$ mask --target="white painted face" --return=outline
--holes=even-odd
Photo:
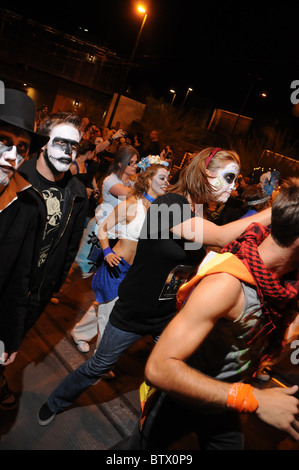
[[[163,168],[159,169],[155,175],[151,180],[151,189],[153,193],[155,193],[156,197],[165,194],[168,188],[169,183],[168,180],[168,170],[166,169],[161,169]]]
[[[28,155],[30,143],[30,138],[29,134],[25,132],[15,131],[12,128],[0,129],[0,186],[7,186],[15,171],[26,156]]]
[[[58,173],[62,173],[66,172],[74,161],[76,157],[80,140],[80,134],[78,130],[73,126],[69,124],[62,124],[53,128],[50,134],[50,139],[46,147],[45,155],[48,160]]]
[[[228,200],[232,192],[235,188],[235,183],[238,176],[240,169],[236,163],[230,162],[225,165],[224,169],[220,169],[214,174],[207,169],[208,179],[209,183],[211,184],[215,191],[214,200],[215,202],[224,203]]]

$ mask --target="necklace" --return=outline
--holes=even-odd
[[[144,192],[143,195],[143,197],[149,201],[151,203],[153,203],[155,200],[156,199],[148,194],[149,193]]]

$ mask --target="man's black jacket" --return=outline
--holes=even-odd
[[[54,292],[58,291],[63,283],[75,258],[83,232],[88,206],[88,201],[85,187],[69,172],[66,174],[67,180],[65,191],[65,201],[63,213],[56,242],[49,252],[42,279],[37,283],[35,275],[47,214],[46,205],[42,196],[35,187],[38,177],[36,167],[37,157],[33,157],[20,167],[19,173],[26,180],[22,191],[15,191],[15,198],[11,197],[3,203],[3,209],[0,213],[0,340],[4,341],[7,352],[12,352],[18,349],[27,331],[37,320],[46,306]]]
[[[54,292],[59,291],[68,273],[77,253],[82,235],[88,210],[88,200],[86,190],[83,184],[68,171],[65,176],[67,180],[64,197],[64,205],[62,219],[60,223],[56,240],[49,252],[44,269],[43,279],[36,282],[34,268],[31,273],[29,309],[26,328],[30,328],[42,312],[52,296]],[[38,176],[36,168],[37,157],[32,157],[20,167],[19,173],[33,186],[29,191],[32,192],[38,205],[38,226],[34,256],[34,266],[36,266],[41,247],[41,243],[44,230],[47,219],[47,211],[46,204],[42,195],[36,188],[38,181]]]

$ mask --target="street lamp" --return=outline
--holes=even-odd
[[[108,127],[110,127],[112,123],[113,119],[119,103],[121,95],[124,89],[128,74],[133,61],[138,44],[145,24],[147,18],[147,14],[145,9],[142,5],[138,5],[137,9],[140,13],[144,14],[143,19],[137,38],[133,49],[129,60],[129,64],[126,68],[121,84],[119,90],[120,90],[117,95],[113,109],[109,120]]]
[[[169,90],[170,92],[171,93],[173,94],[172,102],[171,100],[171,105],[172,105],[176,96],[176,94],[175,90],[171,89]]]
[[[183,107],[185,103],[187,98],[190,91],[193,91],[193,89],[189,87],[187,90],[183,103]]]
[[[132,63],[140,38],[143,28],[147,18],[147,14],[145,8],[141,5],[140,4],[137,8],[137,9],[140,13],[144,14],[143,20],[137,37],[133,50],[130,57],[130,63]]]

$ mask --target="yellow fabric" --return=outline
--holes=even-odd
[[[244,282],[249,283],[247,284],[255,285],[254,280],[250,273],[243,263],[236,256],[231,253],[226,253],[220,254],[217,253],[213,258],[203,265],[199,272],[189,281],[181,286],[177,294],[177,305],[179,310],[191,293],[194,288],[203,277],[212,274],[224,272],[230,274]]]
[[[153,400],[157,395],[158,389],[152,387],[144,382],[143,382],[140,387],[139,391],[141,408],[140,429],[143,425],[149,410],[153,402]]]

